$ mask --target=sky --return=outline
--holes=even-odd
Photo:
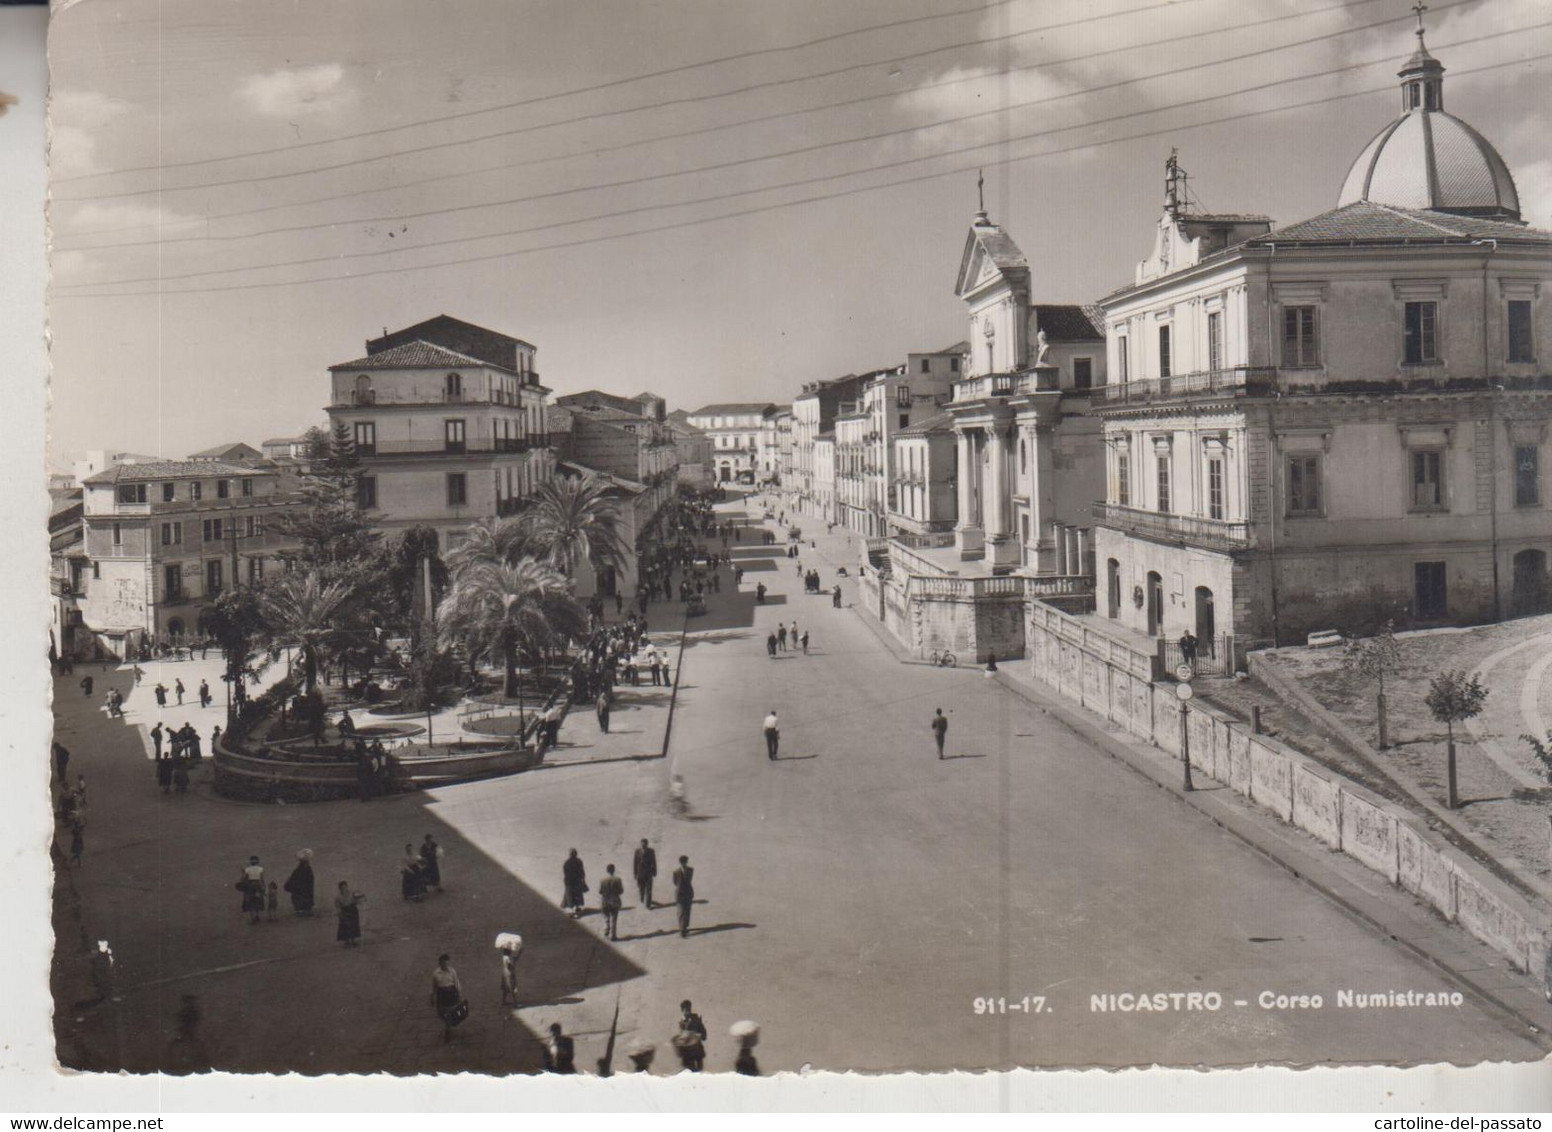
[[[1403,0],[467,0],[359,0],[261,5],[239,0],[79,0],[55,12],[50,29],[52,453],[108,448],[176,458],[220,442],[294,435],[325,420],[328,366],[361,356],[365,339],[444,312],[535,343],[541,380],[559,394],[595,387],[627,395],[651,389],[679,409],[720,401],[790,401],[804,383],[903,363],[909,351],[939,349],[965,337],[965,314],[952,288],[984,168],[986,208],[1027,253],[1037,302],[1090,302],[1126,283],[1150,246],[1162,201],[1164,161],[1175,147],[1202,210],[1264,213],[1287,224],[1333,207],[1349,163],[1400,108],[1395,71],[1415,47],[1416,16]],[[1543,0],[1438,0],[1425,15],[1429,49],[1446,65],[1445,108],[1477,127],[1508,160],[1529,222],[1552,228],[1552,11]]]

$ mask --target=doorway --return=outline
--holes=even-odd
[[[1163,602],[1162,579],[1159,573],[1150,571],[1147,575],[1146,597],[1147,619],[1148,626],[1147,631],[1150,636],[1159,636],[1163,630]]]
[[[1199,641],[1198,648],[1204,653],[1211,653],[1216,636],[1214,597],[1210,587],[1198,586],[1195,590],[1195,635]]]
[[[1545,552],[1537,549],[1528,549],[1515,553],[1512,563],[1511,616],[1522,616],[1545,612],[1548,607],[1547,557]]]

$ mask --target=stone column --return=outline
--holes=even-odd
[[[1074,573],[1082,575],[1090,575],[1094,571],[1089,567],[1093,549],[1092,542],[1092,531],[1088,528],[1077,528],[1077,553],[1078,559]]]
[[[1054,573],[1058,575],[1068,574],[1067,545],[1064,526],[1060,523],[1052,522],[1050,526],[1052,540],[1055,552]]]
[[[988,449],[989,481],[983,494],[987,551],[987,560],[996,565],[1016,564],[1020,557],[1016,535],[1010,530],[1011,498],[1011,482],[1009,462],[1009,447],[1001,424],[994,424],[988,434]]]
[[[984,543],[984,534],[979,524],[979,517],[975,512],[974,477],[977,473],[975,449],[972,436],[967,431],[958,431],[956,437],[958,514],[955,529],[955,545],[963,558],[980,557]]]
[[[1067,569],[1063,572],[1072,576],[1083,572],[1078,528],[1068,525],[1064,530],[1066,546]]]

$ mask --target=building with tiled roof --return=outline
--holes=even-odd
[[[1418,50],[1400,73],[1402,110],[1357,157],[1332,210],[1278,228],[1263,219],[1215,231],[1188,207],[1171,158],[1168,194],[1152,248],[1129,284],[1103,299],[1110,380],[1099,392],[1107,476],[1096,539],[1099,618],[1123,631],[1174,640],[1187,630],[1197,637],[1201,663],[1231,668],[1246,645],[1298,643],[1316,629],[1363,634],[1388,621],[1406,627],[1477,622],[1552,608],[1548,569],[1552,546],[1552,383],[1546,361],[1552,344],[1552,234],[1522,224],[1513,178],[1488,141],[1444,110],[1443,67],[1429,55],[1419,34]]]
[[[713,475],[716,482],[740,482],[753,484],[757,479],[760,437],[765,419],[777,410],[770,402],[711,403],[689,413],[687,421],[705,433],[711,442]]]
[[[253,464],[263,460],[263,452],[243,442],[232,442],[214,446],[192,454],[187,458],[192,461],[219,461],[227,464],[240,466]]]
[[[442,315],[366,342],[366,355],[330,366],[330,428],[342,425],[351,433],[365,469],[361,479],[361,503],[381,531],[397,531],[419,525],[431,526],[448,542],[457,542],[471,521],[516,513],[524,499],[553,474],[554,456],[549,447],[548,389],[540,383],[532,343]]]

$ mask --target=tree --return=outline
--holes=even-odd
[[[1350,638],[1345,641],[1343,662],[1345,669],[1363,681],[1378,680],[1377,706],[1378,748],[1383,750],[1389,747],[1385,687],[1385,677],[1388,672],[1398,671],[1401,667],[1400,651],[1394,636],[1394,623],[1388,620],[1374,637],[1364,640]]]
[[[435,530],[427,526],[415,526],[406,530],[393,546],[386,570],[392,599],[391,606],[394,616],[402,623],[410,626],[412,636],[418,636],[420,624],[426,619],[423,561],[429,560],[431,579],[431,605],[434,609],[447,589],[450,579],[449,568],[439,554],[439,540]]]
[[[630,558],[630,549],[622,534],[622,520],[607,483],[596,479],[561,477],[543,483],[534,494],[530,506],[519,519],[530,547],[540,558],[569,578],[575,578],[577,569],[584,562],[596,568],[607,566],[621,567]]]
[[[1456,751],[1452,723],[1472,719],[1482,711],[1488,692],[1476,675],[1462,669],[1444,671],[1433,677],[1425,703],[1437,721],[1447,723],[1447,807],[1454,810],[1458,805]]]
[[[248,671],[250,662],[264,633],[265,621],[261,592],[249,586],[223,591],[204,614],[204,620],[223,652],[226,663],[225,680],[229,683],[235,703],[228,703],[229,712],[244,700],[246,690],[243,681]]]
[[[1522,733],[1520,738],[1528,743],[1531,747],[1533,756],[1541,766],[1549,781],[1552,781],[1552,732],[1549,732],[1544,741],[1528,733]]]
[[[358,494],[362,466],[348,425],[338,422],[323,444],[321,429],[308,434],[309,450],[308,468],[301,474],[299,505],[287,509],[276,521],[277,529],[301,543],[298,549],[283,556],[306,568],[324,571],[332,578],[358,578],[360,565],[377,549],[378,538],[360,509]]]
[[[543,650],[581,636],[586,630],[586,613],[571,595],[569,583],[558,571],[529,559],[514,564],[481,562],[468,565],[456,575],[450,592],[438,611],[438,627],[444,643],[461,645],[472,658],[483,653],[500,656],[505,670],[504,691],[508,697],[520,695],[517,668],[519,659],[536,660]]]
[[[319,661],[325,650],[337,638],[339,617],[350,594],[350,588],[342,581],[326,581],[318,570],[287,573],[267,586],[262,596],[262,611],[273,640],[299,649],[302,655],[304,691],[310,699],[315,691]]]
[[[447,565],[455,573],[469,565],[477,563],[502,563],[515,564],[529,554],[530,545],[525,523],[518,519],[497,518],[472,522],[466,530],[464,540],[455,548],[449,552]]]

